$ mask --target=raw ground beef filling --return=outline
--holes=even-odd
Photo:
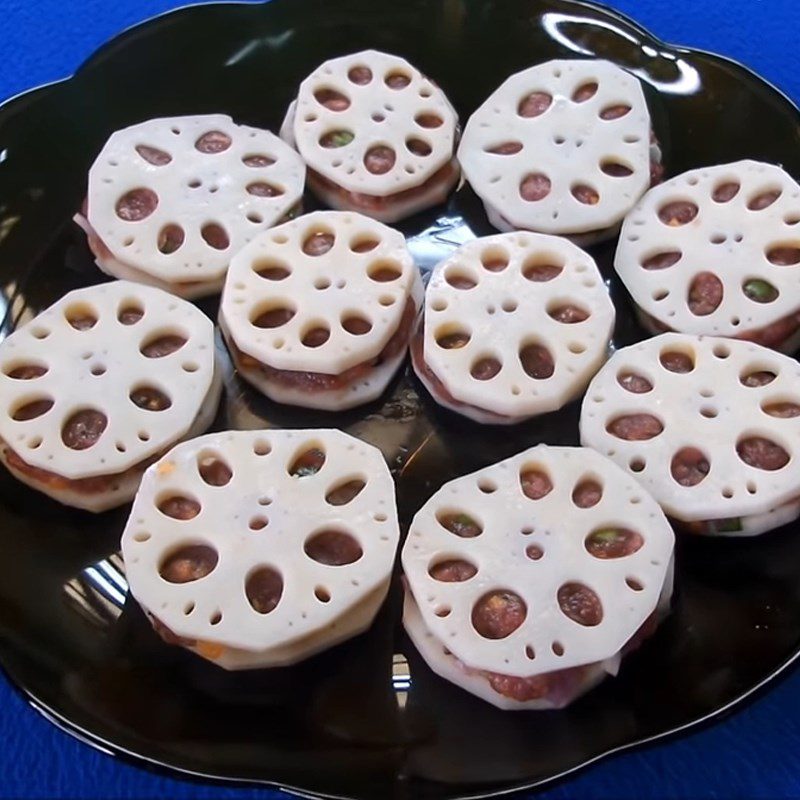
[[[356,192],[349,192],[338,185],[312,169],[307,169],[307,179],[310,186],[317,191],[323,190],[336,193],[341,197],[342,201],[365,213],[390,208],[394,205],[414,200],[439,191],[447,192],[457,178],[459,172],[456,160],[454,159],[437,171],[420,186],[384,196],[379,196]]]
[[[68,490],[87,495],[99,494],[117,486],[128,478],[143,474],[147,467],[159,458],[160,454],[145,460],[121,473],[102,475],[78,479],[69,479],[57,473],[38,468],[27,463],[5,442],[0,441],[5,461],[10,469],[28,476],[32,481],[57,490]]]
[[[399,354],[406,345],[413,324],[416,317],[416,305],[410,297],[406,302],[405,308],[398,327],[381,352],[376,358],[352,367],[337,375],[321,373],[274,369],[238,349],[229,336],[225,338],[240,368],[260,370],[268,379],[285,386],[313,392],[339,390],[364,378],[374,369]]]
[[[414,367],[418,372],[423,373],[435,391],[437,397],[446,403],[461,407],[468,407],[478,410],[483,414],[495,416],[499,421],[504,418],[500,415],[496,415],[491,411],[458,401],[452,396],[443,383],[431,369],[425,360],[423,352],[424,336],[424,328],[421,324],[418,331],[412,338],[410,344],[410,353]]]

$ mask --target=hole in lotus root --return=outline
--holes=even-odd
[[[370,263],[367,272],[369,278],[374,281],[383,283],[393,281],[399,279],[402,274],[402,266],[395,262],[385,260],[381,260]]]
[[[513,155],[519,152],[523,149],[523,144],[518,141],[507,141],[485,149],[485,152],[498,155]]]
[[[571,194],[580,203],[588,205],[596,205],[600,199],[599,193],[593,188],[585,184],[578,184],[571,187]]]
[[[147,358],[160,358],[165,357],[181,349],[186,343],[187,339],[183,336],[176,334],[157,334],[144,342],[139,351]]]
[[[306,255],[315,256],[320,256],[330,251],[335,242],[335,236],[332,232],[326,231],[314,231],[307,236],[303,242],[302,246],[302,250]]]
[[[252,608],[259,614],[268,614],[276,608],[280,601],[283,590],[283,580],[281,574],[274,568],[267,566],[261,566],[252,571],[245,582],[245,594]]]
[[[792,266],[800,263],[800,246],[794,245],[780,245],[782,246],[773,247],[767,251],[766,255],[768,260],[773,264],[777,266]]]
[[[327,566],[340,566],[352,564],[360,559],[363,554],[362,548],[353,536],[348,533],[331,529],[327,529],[316,533],[307,539],[304,545],[304,552],[313,560]]]
[[[526,345],[519,351],[519,359],[524,372],[531,378],[537,380],[543,380],[549,378],[554,374],[555,368],[554,360],[549,350],[543,345],[534,343]]]
[[[284,280],[291,274],[291,270],[287,266],[282,263],[268,259],[262,259],[255,262],[253,266],[254,272],[260,277],[266,280],[277,281]]]
[[[359,65],[351,68],[348,72],[348,77],[351,82],[358,85],[367,85],[372,79],[372,72],[370,68],[366,66]]]
[[[533,282],[546,282],[554,279],[560,275],[563,270],[563,264],[558,264],[549,259],[547,256],[537,254],[529,257],[525,260],[522,270],[523,277]]]
[[[396,161],[396,156],[395,152],[391,147],[384,145],[377,145],[368,149],[364,156],[363,162],[367,171],[372,174],[379,175],[385,174],[391,170],[394,166]]]
[[[494,378],[500,371],[502,367],[501,361],[494,357],[489,356],[480,358],[473,362],[470,371],[471,376],[476,380],[485,381]]]
[[[380,245],[380,241],[369,234],[366,234],[355,237],[350,244],[350,248],[353,252],[360,253],[370,252]]]
[[[314,92],[314,97],[316,101],[331,111],[338,112],[346,110],[350,105],[350,101],[346,95],[336,90],[328,88],[323,88]]]
[[[301,342],[303,346],[314,349],[321,346],[327,342],[330,337],[330,329],[325,324],[318,324],[309,329],[302,335]]]
[[[404,88],[410,84],[411,80],[410,76],[406,73],[398,70],[394,70],[386,75],[384,79],[385,84],[390,88],[395,89],[400,89]]]
[[[522,180],[519,185],[519,193],[522,199],[528,202],[537,202],[542,200],[549,195],[551,188],[551,181],[547,176],[541,173],[528,173]]]
[[[105,414],[98,410],[89,408],[74,413],[66,420],[62,428],[61,435],[62,441],[66,447],[75,450],[83,450],[91,448],[100,438],[107,426],[108,420]]]
[[[607,431],[618,438],[629,441],[639,441],[651,439],[659,435],[663,430],[663,424],[655,416],[648,414],[632,414],[614,418],[606,427]]]
[[[185,521],[195,518],[201,512],[201,504],[195,499],[185,495],[173,494],[162,497],[157,504],[158,510],[163,514],[173,519]]]
[[[431,129],[441,127],[443,120],[438,114],[430,113],[427,112],[418,114],[415,118],[415,122],[421,127]]]
[[[589,318],[590,315],[588,311],[575,305],[566,303],[552,305],[548,306],[547,311],[548,315],[553,319],[561,323],[568,324],[573,324],[582,322]]]
[[[713,313],[722,302],[724,289],[721,281],[716,275],[710,272],[701,272],[695,276],[688,290],[687,303],[690,311],[697,316],[706,316]]]
[[[85,303],[76,303],[69,306],[65,311],[65,318],[72,328],[81,331],[89,330],[95,326],[98,320],[98,316],[95,310]]]
[[[771,205],[781,196],[782,192],[779,188],[774,190],[764,191],[753,197],[748,202],[746,207],[750,210],[757,211],[765,209]]]
[[[580,508],[589,508],[594,506],[602,500],[603,491],[602,486],[596,480],[590,479],[583,479],[575,487],[572,494],[572,500],[575,505]]]
[[[201,227],[201,236],[206,243],[211,247],[217,250],[224,250],[229,246],[230,242],[228,234],[222,226],[216,223],[207,223]]]
[[[524,467],[520,473],[519,477],[521,489],[524,495],[530,499],[535,500],[541,499],[551,492],[553,488],[553,484],[551,479],[547,473],[542,469],[533,467]]]
[[[207,132],[197,139],[195,143],[195,148],[199,151],[206,154],[214,154],[223,152],[231,146],[231,137],[221,131],[214,130]]]
[[[341,323],[344,330],[353,335],[359,336],[367,334],[372,328],[372,323],[367,319],[359,315],[349,314],[342,319]]]
[[[325,498],[327,503],[334,506],[342,506],[348,504],[359,495],[366,485],[365,481],[360,479],[352,479],[337,485],[328,491]]]
[[[597,93],[598,85],[596,82],[593,81],[587,82],[577,87],[572,96],[573,102],[582,103],[590,99]]]
[[[650,392],[653,387],[651,382],[643,376],[632,372],[623,372],[617,375],[617,380],[620,386],[631,393],[640,394]]]
[[[117,216],[124,221],[135,222],[143,220],[152,214],[155,210],[159,202],[157,194],[150,189],[142,188],[136,188],[124,194],[117,202],[115,209]]]
[[[13,410],[11,414],[12,419],[16,421],[27,421],[35,419],[44,415],[54,406],[54,400],[47,398],[43,398],[27,402]]]
[[[800,416],[800,404],[793,402],[784,401],[782,402],[770,402],[761,404],[762,411],[771,416],[779,418],[791,418]]]
[[[180,584],[187,583],[199,580],[210,574],[218,564],[218,554],[215,549],[207,545],[194,544],[180,547],[163,560],[159,568],[159,575],[165,580],[171,583]]]
[[[684,374],[694,371],[694,360],[693,356],[685,352],[668,350],[661,353],[659,357],[660,363],[667,370],[675,373]]]
[[[459,349],[465,347],[469,342],[471,337],[469,333],[462,329],[453,329],[453,325],[445,325],[436,332],[435,339],[438,346],[444,349]]]
[[[438,513],[436,517],[440,525],[454,535],[464,538],[473,538],[480,535],[483,531],[482,525],[472,516],[462,511],[447,511]]]
[[[227,485],[230,481],[233,474],[229,465],[219,456],[213,453],[201,453],[197,461],[198,471],[203,481],[208,485],[218,487]]]
[[[584,584],[577,582],[568,582],[559,587],[557,594],[559,607],[563,614],[573,621],[583,626],[592,627],[600,624],[603,618],[603,611],[600,599],[594,591]]]
[[[688,201],[675,201],[664,205],[659,209],[658,214],[660,220],[665,224],[671,227],[678,227],[689,223],[696,217],[699,211],[698,207],[695,203]]]
[[[117,318],[120,323],[124,325],[132,325],[138,322],[144,315],[144,310],[138,302],[133,302],[129,301],[122,304],[119,309],[117,314]]]
[[[320,586],[314,588],[314,592],[316,599],[323,603],[328,603],[331,599],[331,595],[329,591],[325,588]]]
[[[43,365],[31,363],[25,363],[3,368],[4,374],[13,379],[18,380],[31,380],[43,376],[48,372],[48,368]]]
[[[508,266],[509,260],[508,255],[504,249],[497,247],[490,247],[483,250],[480,257],[482,265],[488,272],[499,272],[503,270]]]
[[[673,479],[680,485],[686,487],[693,487],[702,482],[708,474],[710,469],[710,464],[708,459],[702,451],[694,447],[684,447],[676,452],[672,459],[670,469]]]
[[[600,166],[601,171],[605,174],[611,177],[627,177],[633,174],[634,170],[627,165],[620,162],[609,160],[604,160]]]
[[[428,143],[423,140],[416,137],[406,138],[405,144],[407,149],[414,155],[421,157],[425,157],[431,154],[432,148]]]
[[[553,98],[550,94],[543,92],[533,92],[523,97],[519,103],[517,109],[518,115],[525,118],[531,118],[536,117],[544,113],[549,108],[552,103]]]
[[[736,449],[740,459],[749,466],[766,471],[775,471],[781,469],[789,463],[790,457],[788,452],[780,445],[767,437],[751,436],[738,440]]]
[[[326,149],[335,149],[347,146],[353,141],[355,137],[352,131],[340,129],[327,132],[320,137],[319,142],[320,146]]]
[[[614,559],[626,557],[638,551],[644,545],[644,540],[641,535],[627,528],[615,526],[604,526],[596,529],[589,534],[584,541],[584,545],[588,553],[597,559]]]
[[[138,386],[131,391],[129,395],[130,400],[138,407],[147,411],[162,411],[171,407],[172,403],[170,397],[164,392],[152,385],[147,384]]]
[[[289,476],[298,477],[307,477],[318,473],[322,468],[325,462],[326,458],[324,451],[320,447],[312,446],[299,453],[288,469]]]
[[[455,289],[466,290],[473,288],[477,285],[477,278],[464,271],[463,269],[456,267],[452,267],[445,270],[445,279],[447,283]]]
[[[779,290],[772,284],[765,280],[757,278],[749,278],[744,281],[742,285],[742,290],[746,297],[754,302],[761,303],[770,303],[775,301],[779,296]]]
[[[616,104],[614,105],[608,106],[601,110],[599,115],[601,119],[608,121],[618,119],[627,115],[631,111],[631,107],[625,104]]]
[[[737,195],[741,188],[738,182],[727,181],[720,184],[715,187],[712,193],[712,199],[718,203],[725,203],[730,201]]]
[[[487,639],[496,640],[506,638],[522,625],[527,615],[527,607],[522,598],[514,592],[506,589],[499,589],[484,594],[473,606],[471,617],[473,626],[479,635]]]
[[[287,306],[279,306],[263,310],[257,310],[251,320],[251,324],[258,328],[267,329],[273,329],[281,327],[289,322],[295,315],[295,310]]]
[[[270,166],[275,163],[275,160],[269,156],[262,154],[250,154],[242,157],[242,163],[246,166],[253,168],[262,168]]]
[[[263,181],[258,181],[247,184],[246,191],[251,195],[264,198],[281,196],[285,193],[284,189],[279,186]]]
[[[468,580],[476,575],[478,571],[477,567],[468,561],[463,559],[449,559],[435,563],[429,569],[429,575],[435,580],[442,582],[463,582]]]
[[[168,224],[161,229],[158,235],[157,244],[157,249],[163,254],[168,255],[177,251],[183,244],[185,240],[185,233],[182,227],[176,224]]]
[[[160,149],[146,145],[137,145],[135,148],[136,152],[147,162],[155,166],[162,166],[168,164],[172,161],[172,156],[168,153]]]
[[[682,251],[665,251],[654,254],[641,262],[641,266],[646,270],[659,270],[669,268],[678,262],[682,257]]]
[[[544,551],[542,547],[533,543],[532,545],[527,546],[525,551],[526,555],[530,560],[537,561],[541,559],[544,555]]]

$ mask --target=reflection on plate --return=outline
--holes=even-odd
[[[787,528],[755,541],[679,541],[674,612],[655,637],[625,663],[618,679],[609,680],[566,711],[523,714],[501,712],[433,676],[401,631],[399,582],[369,633],[294,668],[233,676],[160,641],[127,593],[118,547],[126,509],[93,516],[64,508],[20,486],[4,472],[0,477],[0,542],[13,557],[0,560],[0,660],[12,679],[68,729],[99,745],[169,767],[222,778],[268,782],[317,794],[364,798],[472,796],[542,783],[609,753],[677,730],[721,712],[778,673],[800,649],[800,537]],[[221,111],[244,123],[276,129],[299,80],[326,57],[371,46],[402,54],[441,83],[464,119],[510,72],[553,57],[596,56],[611,59],[642,78],[670,175],[701,165],[749,157],[782,164],[793,175],[800,175],[800,115],[788,100],[747,70],[713,56],[672,49],[612,12],[569,0],[511,0],[490,4],[427,0],[380,4],[363,0],[275,0],[267,5],[214,5],[185,9],[134,29],[101,49],[73,79],[20,97],[0,109],[0,295],[7,332],[70,289],[102,280],[71,217],[82,200],[87,168],[110,131],[147,117]],[[434,407],[407,373],[395,380],[381,402],[336,416],[274,407],[227,371],[227,398],[216,427],[337,426],[381,447],[396,477],[402,524],[444,481],[540,442],[577,444],[577,404],[509,430],[485,430]],[[464,187],[442,206],[400,225],[424,271],[465,240],[491,232],[477,198]],[[629,301],[610,268],[613,243],[593,249],[618,307],[617,346],[642,338]],[[214,316],[215,300],[199,304]]]

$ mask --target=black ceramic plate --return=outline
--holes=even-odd
[[[68,510],[22,487],[4,473],[0,477],[0,659],[10,678],[66,728],[114,751],[203,776],[274,783],[314,794],[367,798],[444,798],[480,795],[539,784],[611,752],[678,731],[723,711],[775,676],[798,655],[800,647],[800,539],[796,525],[755,541],[679,541],[674,612],[653,639],[627,660],[620,674],[563,712],[503,713],[432,675],[401,631],[398,581],[373,628],[363,636],[291,669],[231,675],[160,641],[126,593],[117,548],[127,509],[96,516]],[[268,5],[215,5],[181,10],[128,32],[99,51],[72,80],[32,92],[0,108],[0,278],[6,333],[70,289],[102,280],[71,217],[81,203],[88,166],[110,131],[148,117],[223,111],[242,122],[276,128],[299,80],[326,57],[371,46],[404,55],[443,85],[463,119],[509,73],[556,56],[600,56],[633,70],[643,80],[670,175],[697,166],[750,157],[776,162],[800,176],[800,115],[788,100],[753,74],[720,57],[667,47],[629,21],[600,8],[566,0],[401,0],[276,0]],[[271,405],[230,375],[217,427],[338,426],[381,446],[396,476],[402,524],[444,481],[538,443],[577,444],[578,404],[513,429],[484,429],[433,407],[408,375],[396,380],[382,403],[343,415],[302,413]],[[491,232],[479,203],[469,189],[462,189],[443,207],[418,216],[402,225],[424,270],[466,238]],[[612,274],[610,245],[595,250],[618,307],[617,345],[641,338],[627,296]]]

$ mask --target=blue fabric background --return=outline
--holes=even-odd
[[[568,798],[773,798],[800,797],[800,669],[752,704],[716,726],[674,742],[611,759],[542,794],[548,800]],[[167,778],[122,763],[63,734],[33,711],[0,675],[0,798],[218,798],[271,800],[282,795],[266,789],[236,789]],[[800,102],[800,2],[793,0],[613,0],[616,8],[630,15],[665,40],[721,53],[748,64],[795,100]],[[174,0],[0,0],[0,99],[30,87],[68,75],[105,40],[127,26],[180,5]]]

